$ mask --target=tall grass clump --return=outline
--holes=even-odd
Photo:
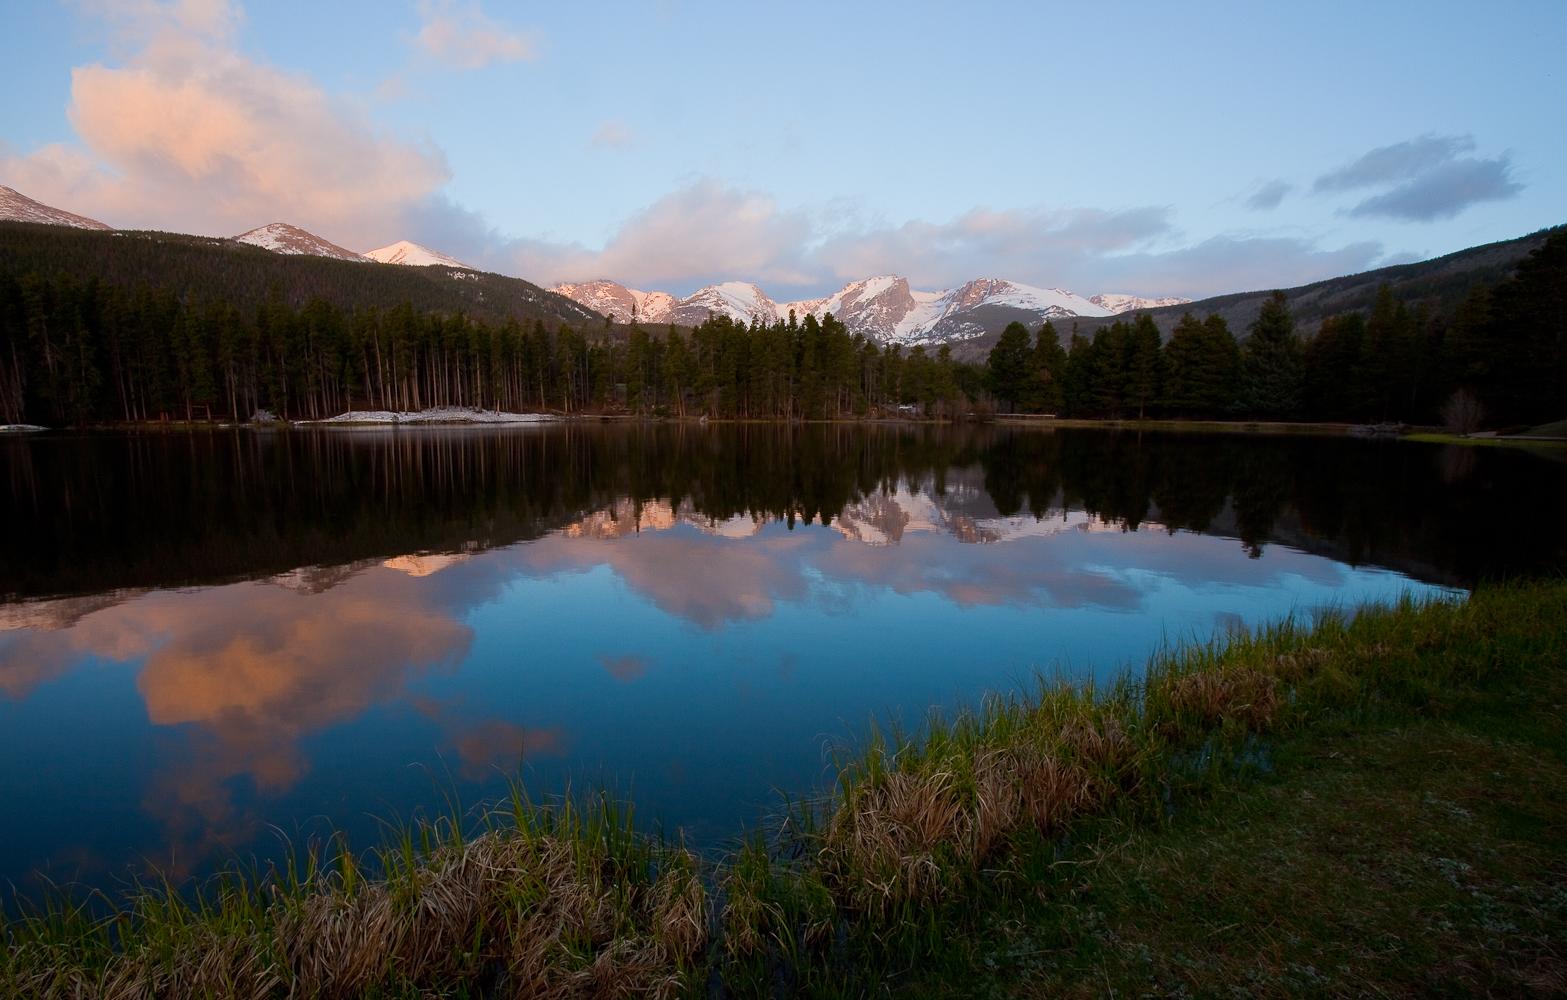
[[[11,996],[137,1000],[144,998],[428,996],[674,996],[683,990],[708,941],[708,901],[695,858],[683,848],[659,844],[633,831],[630,814],[606,798],[535,807],[518,792],[504,813],[490,813],[481,829],[469,836],[454,818],[419,824],[364,860],[340,844],[334,853],[258,877],[230,872],[192,894],[163,887],[141,890],[109,917],[90,916],[90,907],[48,904],[10,925],[0,979],[0,993]]]

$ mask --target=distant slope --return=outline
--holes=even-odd
[[[65,226],[76,228],[96,230],[111,230],[110,226],[96,220],[75,214],[40,203],[4,185],[0,185],[0,221],[12,221]]]
[[[1501,281],[1522,259],[1544,243],[1555,227],[1510,240],[1482,245],[1418,263],[1397,265],[1325,280],[1285,290],[1300,335],[1312,336],[1325,318],[1345,312],[1369,312],[1383,283],[1389,284],[1397,297],[1412,306],[1423,302],[1435,311],[1446,311],[1458,305],[1476,283]],[[1167,339],[1180,317],[1188,311],[1201,318],[1213,313],[1223,317],[1236,337],[1243,338],[1271,290],[1260,290],[1219,296],[1178,305],[1145,310]],[[1064,343],[1073,322],[1079,332],[1088,335],[1115,320],[1115,316],[1102,318],[1082,317],[1057,325]],[[969,360],[981,360],[996,341],[994,334],[964,342],[957,355]]]
[[[235,237],[235,241],[285,255],[306,255],[360,262],[367,260],[365,256],[343,248],[299,227],[279,222],[259,227]]]
[[[82,281],[94,279],[127,286],[144,284],[188,297],[221,299],[248,310],[268,300],[274,291],[293,307],[317,297],[343,308],[393,307],[406,302],[421,312],[461,313],[492,321],[541,319],[552,325],[564,322],[580,328],[602,326],[603,317],[573,301],[515,277],[434,267],[392,267],[370,262],[274,252],[224,239],[155,232],[108,232],[15,222],[0,222],[0,274],[58,273],[64,264]]]
[[[1089,297],[1091,302],[1116,314],[1132,311],[1144,311],[1169,306],[1184,305],[1192,301],[1181,297],[1147,298],[1125,294],[1100,294]]]
[[[998,332],[1014,321],[1035,325],[1046,319],[1109,315],[1110,309],[1061,288],[1039,288],[995,278],[974,279],[948,291],[915,291],[901,275],[881,275],[851,282],[832,295],[817,299],[776,302],[754,283],[735,281],[706,286],[679,300],[664,292],[643,292],[606,280],[557,285],[553,290],[624,324],[634,315],[641,323],[697,326],[712,316],[726,316],[743,324],[783,321],[792,313],[798,318],[831,314],[851,331],[882,343],[941,344]]]
[[[442,266],[473,270],[470,266],[446,254],[407,240],[403,240],[366,252],[363,256],[376,262],[411,266]]]

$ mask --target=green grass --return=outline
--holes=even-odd
[[[7,925],[0,994],[51,997],[642,995],[700,995],[716,984],[738,996],[993,995],[1547,995],[1567,988],[1567,582],[1484,588],[1467,601],[1411,602],[1161,653],[1138,678],[1100,689],[1054,685],[931,725],[917,737],[878,734],[841,766],[834,796],[792,806],[788,821],[716,863],[635,835],[629,813],[609,802],[539,809],[519,795],[475,837],[449,821],[407,832],[364,863],[346,851],[283,873],[232,873],[194,896],[149,889],[106,920],[63,905]]]
[[[1295,736],[1271,748],[1269,773],[1224,781],[1210,795],[1190,797],[1162,822],[1106,821],[1055,853],[1028,896],[1018,892],[947,934],[945,947],[901,985],[907,995],[1042,996],[1548,996],[1567,992],[1567,771],[1560,726],[1567,687],[1557,669],[1491,699],[1506,715],[1411,719]]]
[[[1560,420],[1532,427],[1522,433],[1527,436],[1533,436],[1567,438],[1567,420]]]
[[[1539,439],[1521,439],[1505,437],[1471,437],[1454,434],[1434,432],[1422,432],[1404,435],[1401,440],[1424,443],[1435,443],[1479,447],[1497,447],[1530,450],[1555,454],[1567,446],[1567,441],[1558,441]]]
[[[1031,415],[1022,417],[998,417],[995,423],[1004,425],[1073,428],[1099,428],[1220,433],[1273,434],[1334,436],[1347,436],[1354,424],[1342,422],[1271,421],[1267,420],[1212,420],[1161,418],[1138,419],[1080,418],[1049,418]]]

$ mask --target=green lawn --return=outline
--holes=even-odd
[[[1106,822],[1060,853],[1026,902],[995,907],[899,984],[903,995],[1045,996],[1559,996],[1567,994],[1567,749],[1563,749],[1567,683],[1558,670],[1529,680],[1458,716],[1301,736],[1273,749],[1270,770],[1225,782],[1204,797],[1178,803],[1170,820],[1156,825]]]

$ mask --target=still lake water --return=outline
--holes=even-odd
[[[713,848],[778,808],[781,793],[820,790],[828,773],[826,747],[853,743],[875,719],[917,724],[931,707],[973,705],[984,693],[1029,687],[1038,673],[1107,677],[1142,661],[1159,643],[1336,607],[1465,589],[1481,578],[1554,571],[1567,564],[1566,465],[1526,453],[1337,439],[955,428],[572,426],[534,428],[46,435],[0,441],[0,877],[26,891],[37,876],[110,887],[147,868],[197,875],[228,859],[275,856],[281,833],[299,842],[337,828],[361,845],[379,840],[379,821],[497,797],[518,773],[536,797],[601,784],[635,798],[641,818]]]

